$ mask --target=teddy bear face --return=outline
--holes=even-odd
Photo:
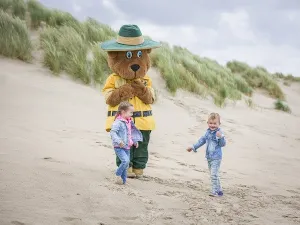
[[[151,66],[150,61],[149,53],[151,52],[151,49],[145,49],[147,50],[125,51],[114,51],[108,52],[108,64],[112,71],[117,74],[123,78],[128,80],[132,80],[144,77]]]

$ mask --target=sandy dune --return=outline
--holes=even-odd
[[[300,128],[300,86],[283,87],[293,114],[289,114],[273,111],[272,106],[274,101],[261,94],[256,94],[253,99],[258,106],[254,109],[249,109],[243,101],[230,105],[224,109],[218,109],[211,102],[184,92],[178,92],[177,96],[172,96],[165,91],[163,81],[154,70],[150,71],[160,98],[153,108],[158,127],[153,133],[150,146],[150,159],[145,180],[129,180],[129,186],[119,186],[114,183],[114,156],[109,136],[104,130],[104,118],[106,114],[106,106],[99,90],[78,84],[65,78],[52,77],[45,68],[16,61],[0,58],[0,216],[0,225],[52,225],[69,224],[73,225],[158,224],[300,224]],[[204,148],[197,154],[185,152],[185,147],[197,140],[207,127],[205,122],[208,112],[217,111],[222,115],[222,127],[227,137],[228,144],[224,151],[221,177],[225,194],[223,198],[213,199],[208,196],[210,185],[204,153]]]

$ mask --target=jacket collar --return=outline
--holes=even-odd
[[[132,122],[132,118],[127,119],[129,120],[124,119],[120,114],[117,118],[119,120],[127,123],[131,123]]]
[[[215,130],[212,130],[209,128],[206,130],[211,133],[216,133],[214,132],[220,131],[220,127]]]

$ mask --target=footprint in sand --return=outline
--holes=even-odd
[[[117,220],[132,220],[130,221],[138,219],[140,217],[111,217],[112,219]]]
[[[177,161],[177,165],[178,164],[182,166],[187,166],[187,164],[182,162]]]
[[[300,194],[298,191],[292,190],[285,190],[288,192],[294,194]]]
[[[77,220],[81,221],[81,219],[80,218],[68,217],[67,217],[62,218],[66,221],[70,222],[73,221]]]
[[[44,157],[43,159],[50,162],[63,163],[60,161],[56,160],[51,157]]]
[[[11,223],[15,225],[27,225],[25,223],[17,221],[12,221]]]
[[[207,172],[205,170],[201,169],[193,169],[194,171],[204,173],[202,172]]]
[[[97,141],[95,143],[103,147],[111,149],[112,147],[109,145],[101,143],[103,142]]]
[[[170,216],[166,216],[162,218],[165,220],[170,220],[174,219]]]

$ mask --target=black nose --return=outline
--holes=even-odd
[[[132,66],[131,64],[131,69],[135,72],[139,70],[140,66],[137,64],[133,64]]]

